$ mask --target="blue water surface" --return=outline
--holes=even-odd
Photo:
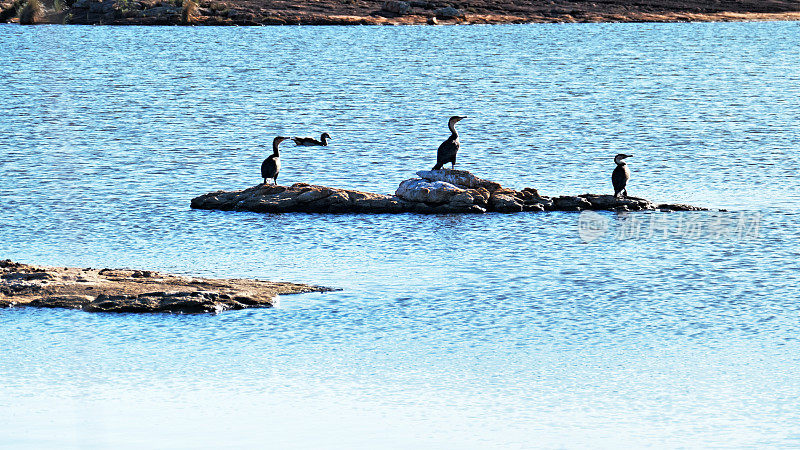
[[[249,277],[341,287],[341,292],[281,297],[279,308],[227,312],[217,315],[135,315],[21,308],[0,309],[0,448],[178,447],[368,448],[691,447],[800,447],[800,306],[800,189],[800,24],[782,23],[586,24],[435,27],[162,27],[0,26],[0,257],[35,264],[94,267],[129,267],[214,277]],[[329,148],[283,146],[281,183],[302,182],[391,193],[400,181],[434,164],[436,146],[447,136],[446,117],[462,114],[460,167],[513,188],[531,186],[548,195],[609,192],[614,153],[632,153],[629,193],[655,200],[690,203],[730,212],[602,214],[603,234],[582,240],[577,213],[488,214],[477,216],[260,214],[190,210],[190,198],[213,190],[246,188],[261,181],[258,168],[276,135],[333,135]]]

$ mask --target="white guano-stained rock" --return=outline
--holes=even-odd
[[[430,181],[422,179],[411,179],[401,182],[395,193],[396,196],[404,200],[414,202],[421,202],[435,204],[449,203],[452,198],[467,191],[444,181]]]
[[[443,170],[426,170],[416,172],[416,175],[425,180],[432,181],[440,181],[464,188],[475,189],[484,188],[491,192],[501,188],[501,184],[479,178],[468,171],[441,169]]]

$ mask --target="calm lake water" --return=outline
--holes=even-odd
[[[342,287],[342,292],[283,297],[279,308],[206,315],[121,315],[24,308],[0,310],[0,447],[183,447],[258,446],[314,448],[387,447],[800,447],[800,188],[800,23],[598,24],[442,27],[277,27],[241,28],[0,26],[0,257],[36,264],[140,268],[217,277],[253,277]],[[534,186],[546,195],[611,192],[612,155],[632,152],[630,195],[728,209],[730,213],[601,214],[610,229],[593,242],[582,241],[574,213],[465,216],[266,215],[189,210],[190,198],[212,190],[244,188],[260,182],[259,167],[275,135],[333,135],[329,148],[284,147],[281,183],[305,182],[389,193],[402,180],[434,164],[436,146],[447,136],[446,117],[463,114],[460,167],[511,187]]]

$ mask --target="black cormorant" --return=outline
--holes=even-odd
[[[264,185],[267,179],[273,179],[273,183],[277,185],[277,180],[280,170],[280,165],[279,144],[290,138],[279,136],[273,139],[273,154],[266,158],[261,165],[261,174],[264,179]]]
[[[616,166],[612,174],[612,182],[615,192],[614,196],[619,197],[621,193],[625,198],[627,195],[626,184],[630,177],[630,171],[624,159],[634,155],[617,154],[614,159]]]
[[[301,146],[328,146],[328,140],[331,139],[330,135],[327,133],[322,133],[320,141],[310,137],[293,137],[292,139],[296,145]]]
[[[448,122],[448,126],[451,132],[451,136],[440,145],[437,152],[437,162],[432,170],[440,170],[444,164],[450,162],[453,169],[456,162],[456,156],[460,147],[459,136],[455,128],[455,124],[467,116],[452,116]]]

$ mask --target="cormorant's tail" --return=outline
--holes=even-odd
[[[432,170],[438,170],[442,168],[442,163],[437,163],[433,168]]]

